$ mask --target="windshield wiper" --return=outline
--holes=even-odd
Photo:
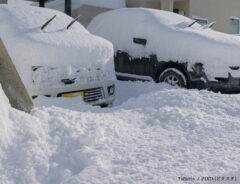
[[[81,16],[82,15],[78,15],[75,19],[71,21],[69,25],[68,24],[67,29],[69,29]]]
[[[55,20],[56,16],[55,14],[54,16],[45,23],[41,28],[41,30],[45,30],[44,29],[49,23],[53,21],[54,18]]]
[[[197,20],[195,20],[195,21],[188,25],[187,27],[192,27],[196,22],[197,24]]]
[[[203,27],[204,29],[211,28],[215,25],[216,21],[212,22],[211,23],[204,26]]]

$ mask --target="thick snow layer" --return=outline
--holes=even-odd
[[[175,184],[182,183],[192,184],[193,182],[180,182],[178,177],[193,177],[216,176],[237,177],[237,182],[228,182],[228,184],[238,183],[240,178],[240,113],[240,95],[223,95],[205,91],[179,89],[162,84],[135,82],[117,82],[117,100],[114,108],[104,108],[87,106],[79,99],[38,97],[34,102],[37,107],[28,115],[10,108],[5,96],[0,89],[0,106],[1,110],[0,133],[0,184],[23,184],[27,183],[46,184],[64,183],[68,184],[87,183],[138,183],[145,184],[154,183],[167,184],[171,183]],[[194,182],[200,184],[205,182]],[[213,182],[219,184],[224,182]]]
[[[81,7],[83,5],[87,5],[99,7],[104,8],[114,9],[126,7],[126,5],[125,0],[72,0],[72,9],[77,9]],[[46,7],[55,9],[63,11],[64,10],[64,6],[65,0],[57,0],[50,2],[46,3]],[[36,3],[35,5],[37,5]]]
[[[29,6],[20,6],[0,5],[0,19],[1,23],[0,36],[3,40],[17,69],[27,88],[32,81],[31,74],[32,76],[32,66],[39,66],[58,67],[64,71],[64,68],[79,68],[92,69],[94,72],[98,67],[104,72],[110,72],[110,78],[113,78],[114,74],[113,57],[113,48],[111,43],[99,37],[90,34],[82,25],[77,22],[73,25],[67,31],[66,27],[73,19],[61,12],[44,8],[33,7]],[[54,16],[56,14],[56,18],[41,32],[41,26],[48,20]]]
[[[231,72],[233,76],[239,77],[240,75],[239,71],[236,72],[230,71],[229,66],[239,66],[240,64],[239,60],[240,56],[240,37],[229,35],[214,31],[210,29],[205,29],[198,24],[188,27],[189,24],[193,22],[193,20],[177,14],[159,10],[140,8],[111,10],[96,16],[91,22],[87,29],[92,33],[104,37],[112,42],[116,50],[126,51],[134,57],[139,57],[148,56],[152,54],[156,54],[159,61],[168,61],[189,62],[189,69],[191,69],[194,64],[200,62],[204,64],[205,70],[209,78],[212,79],[215,77],[227,77],[229,72]],[[147,39],[146,47],[133,43],[133,37]]]

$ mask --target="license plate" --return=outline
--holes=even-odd
[[[74,97],[81,96],[84,101],[84,92],[82,91],[80,92],[69,93],[61,94],[61,97]]]

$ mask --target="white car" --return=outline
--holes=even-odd
[[[115,50],[115,68],[118,79],[153,80],[157,82],[166,82],[172,85],[178,85],[182,87],[204,89],[210,89],[214,91],[220,91],[224,93],[240,93],[240,37],[217,32],[211,29],[214,23],[204,26],[202,26],[193,20],[178,14],[166,11],[141,8],[124,8],[103,13],[95,17],[88,26],[88,30],[92,33],[100,36],[112,42]]]
[[[15,65],[26,87],[29,94],[33,97],[41,95],[57,97],[73,97],[78,96],[85,102],[94,105],[99,105],[104,106],[113,102],[115,93],[115,84],[114,86],[115,77],[113,57],[113,46],[109,41],[89,33],[82,25],[75,21],[70,17],[58,11],[42,8],[27,6],[20,6],[0,5],[0,21],[1,27],[0,32],[0,36],[4,42]]]

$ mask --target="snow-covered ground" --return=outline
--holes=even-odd
[[[80,98],[52,98],[40,97],[34,100],[35,107],[30,115],[11,108],[2,90],[0,88],[0,184],[56,184],[60,183],[67,184],[92,183],[90,184],[129,183],[149,184],[156,183],[170,184],[185,183],[183,184],[201,183],[202,177],[220,177],[225,180],[237,177],[237,181],[228,181],[227,184],[238,184],[240,179],[240,95],[222,95],[206,91],[202,91],[181,89],[163,84],[136,82],[122,82],[116,81],[116,102],[112,108],[92,107],[84,104]],[[201,181],[180,181],[183,177],[198,179]],[[224,182],[212,182],[221,184]]]
[[[199,183],[190,181],[186,182],[180,182],[178,177],[189,177],[216,176],[233,177],[238,176],[237,180],[228,183],[237,184],[240,180],[240,129],[240,95],[223,95],[205,91],[189,90],[181,89],[162,84],[135,82],[121,82],[117,81],[117,99],[115,105],[111,108],[104,108],[87,106],[76,98],[52,98],[40,97],[34,100],[36,107],[29,115],[10,108],[4,95],[0,89],[0,99],[0,182],[5,184],[16,183],[20,184],[31,183],[51,184],[60,183],[72,184],[87,183],[143,183],[147,184],[154,183],[174,184],[179,183]]]

